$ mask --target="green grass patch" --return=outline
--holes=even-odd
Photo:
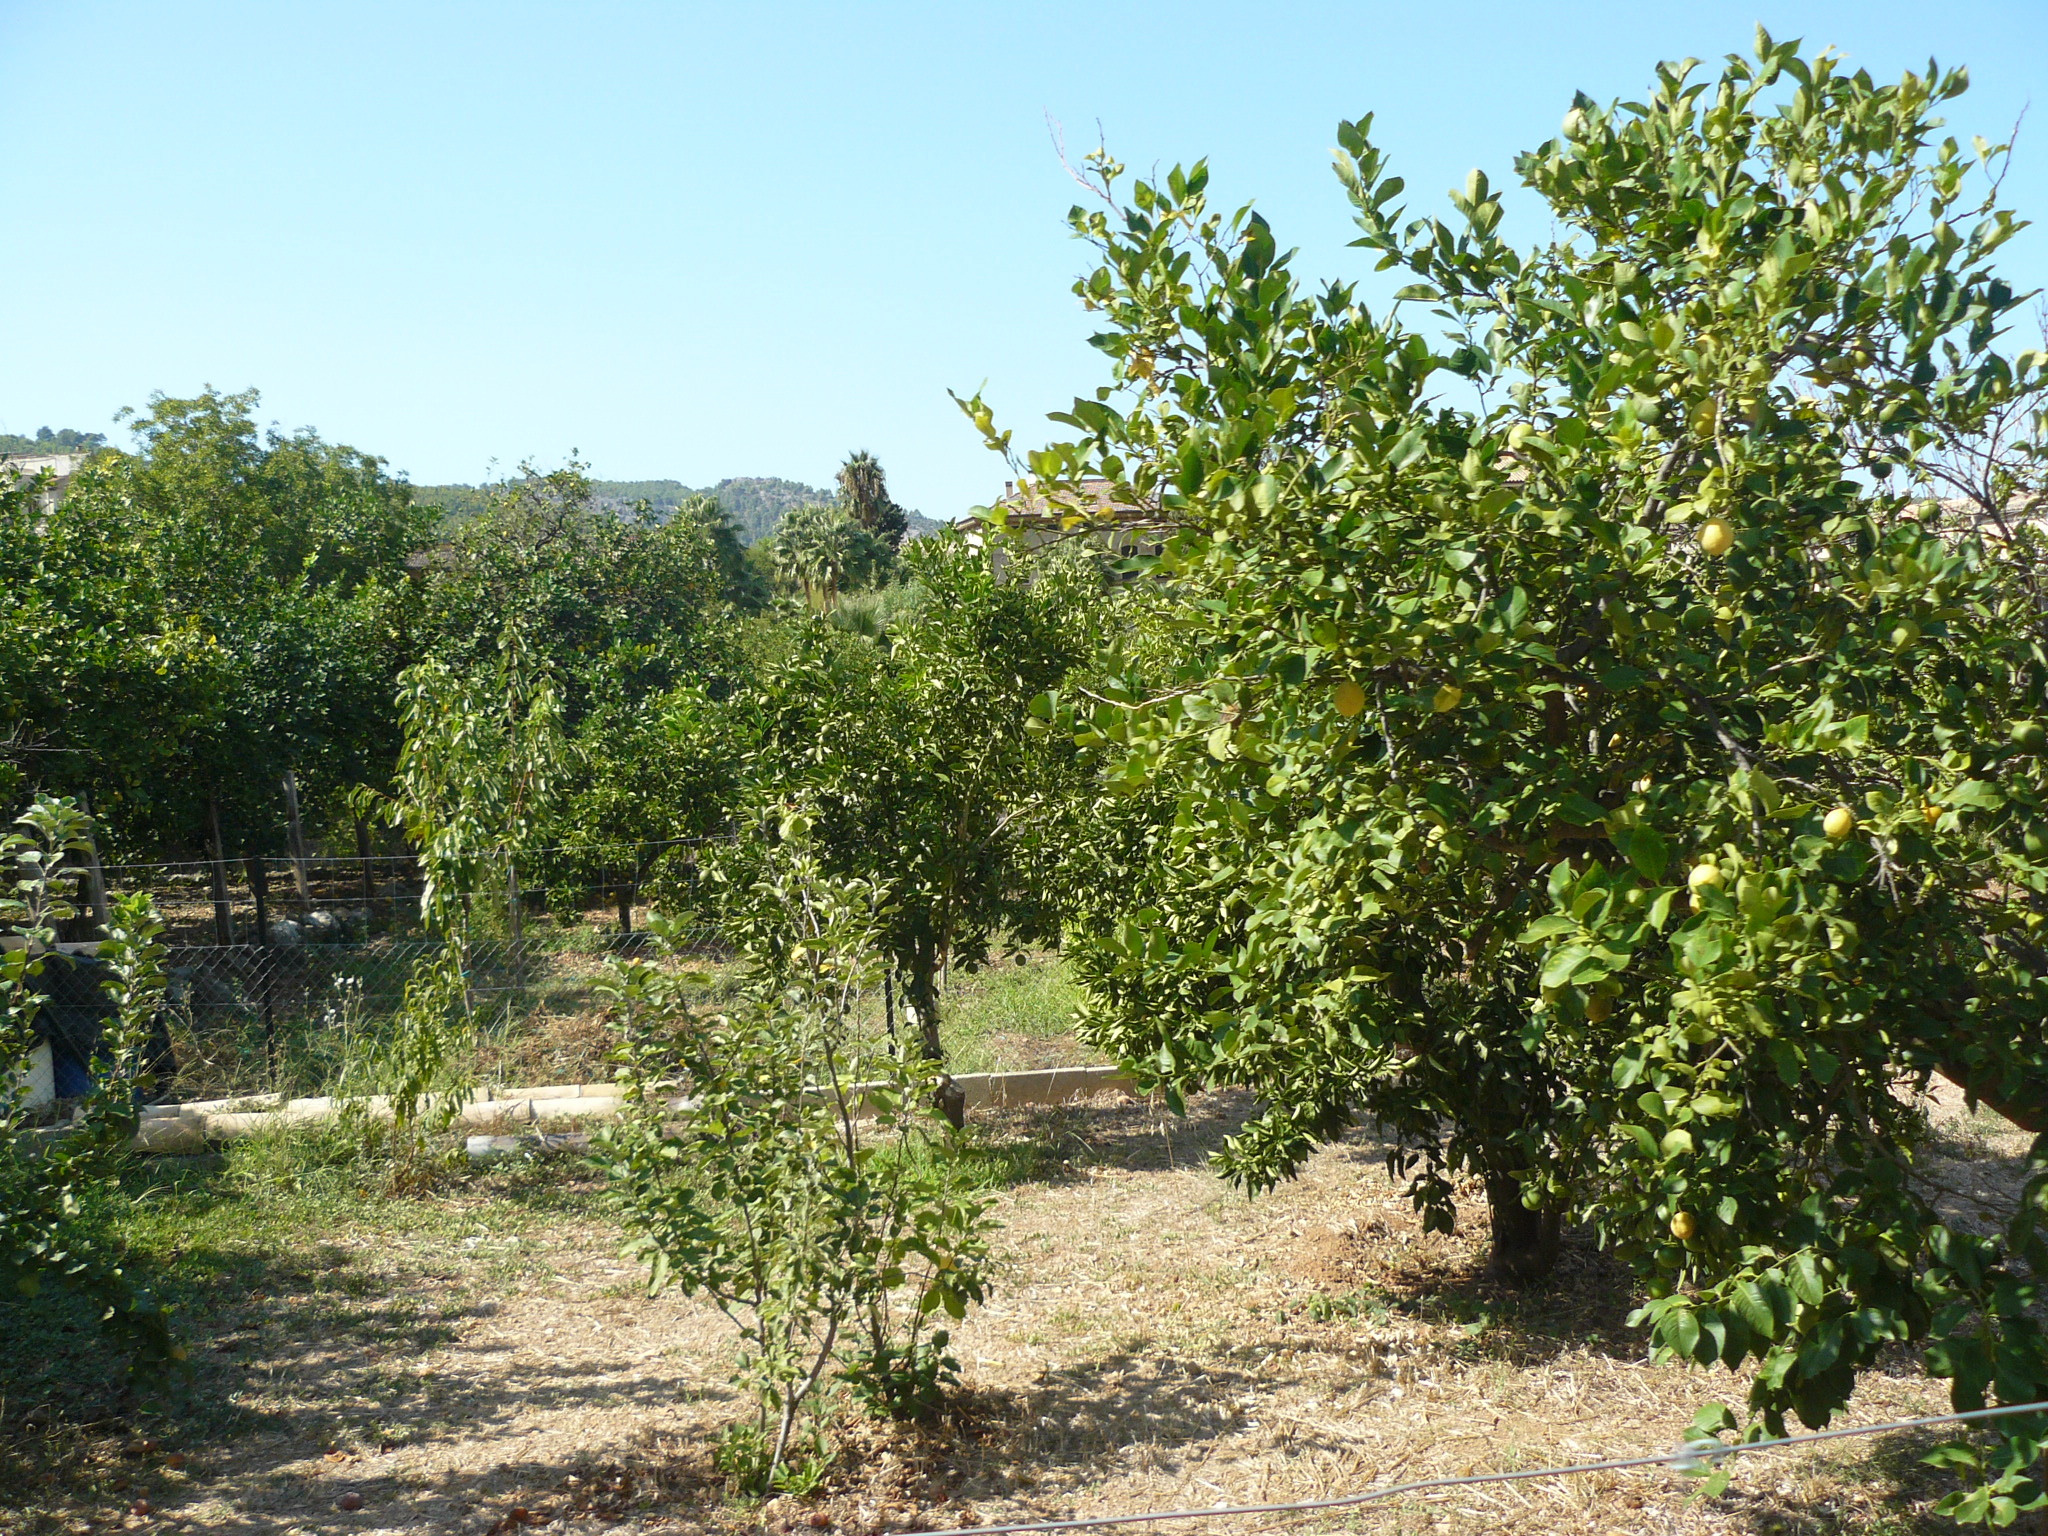
[[[1083,1063],[1095,1059],[1073,1034],[1073,1017],[1083,995],[1057,954],[1030,954],[1023,964],[998,961],[977,972],[954,972],[941,1002],[941,1031],[949,1068],[960,1073],[1019,1070]]]

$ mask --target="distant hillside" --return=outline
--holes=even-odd
[[[105,434],[83,432],[73,429],[61,429],[54,431],[45,425],[34,436],[0,433],[0,455],[47,455],[63,453],[88,453],[106,445]]]
[[[797,505],[834,502],[837,493],[774,477],[732,477],[699,491],[674,480],[620,481],[592,481],[598,504],[622,512],[644,500],[658,513],[670,512],[690,495],[714,495],[739,528],[743,541],[750,545],[770,535],[785,512]],[[488,501],[489,488],[463,485],[415,486],[416,502],[443,507],[450,521],[460,523],[482,512]],[[942,525],[918,513],[909,512],[910,535],[915,538],[935,531]]]

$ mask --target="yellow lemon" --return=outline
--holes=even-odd
[[[1448,683],[1438,687],[1433,697],[1433,709],[1439,713],[1451,711],[1457,708],[1462,698],[1462,690],[1456,686]]]
[[[1672,1215],[1669,1225],[1672,1236],[1681,1242],[1689,1242],[1697,1233],[1697,1223],[1695,1217],[1689,1212],[1681,1210]]]
[[[1722,873],[1716,864],[1711,862],[1701,862],[1693,867],[1688,876],[1688,887],[1694,890],[1706,888],[1720,889],[1725,883]]]
[[[1922,814],[1925,821],[1930,825],[1937,824],[1942,814],[1941,808],[1931,803],[1925,803],[1922,807]]]
[[[1823,823],[1823,829],[1827,837],[1837,841],[1847,838],[1855,829],[1857,824],[1855,815],[1851,809],[1845,806],[1838,806],[1827,813]]]
[[[1364,690],[1358,682],[1348,678],[1339,682],[1334,689],[1333,700],[1337,713],[1346,718],[1353,718],[1360,714],[1365,706],[1366,698]]]
[[[1588,1021],[1595,1023],[1603,1022],[1612,1014],[1613,1002],[1609,996],[1601,993],[1593,993],[1586,999],[1585,1010]]]
[[[1701,551],[1710,557],[1721,557],[1729,551],[1734,541],[1734,529],[1726,519],[1717,517],[1708,520],[1698,531],[1698,543]]]

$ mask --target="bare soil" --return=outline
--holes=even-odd
[[[1484,1200],[1469,1190],[1456,1237],[1423,1234],[1366,1132],[1319,1155],[1298,1180],[1254,1201],[1222,1184],[1204,1159],[1248,1111],[1239,1095],[1199,1099],[1185,1121],[1121,1099],[990,1123],[989,1140],[1017,1153],[1019,1178],[1002,1197],[1002,1269],[992,1302],[955,1331],[967,1386],[950,1423],[918,1431],[845,1420],[846,1454],[817,1498],[730,1504],[708,1468],[708,1436],[733,1417],[727,1325],[686,1298],[648,1299],[602,1217],[574,1215],[511,1228],[453,1210],[436,1231],[376,1238],[337,1230],[247,1299],[246,1326],[205,1343],[232,1428],[159,1444],[132,1417],[82,1425],[24,1424],[0,1405],[0,1447],[46,1462],[66,1493],[0,1530],[392,1533],[776,1529],[869,1533],[1016,1520],[1314,1498],[1435,1476],[1668,1451],[1703,1403],[1742,1401],[1745,1381],[1646,1360],[1626,1281],[1582,1243],[1570,1246],[1556,1285],[1522,1295],[1483,1282]],[[1694,1483],[1663,1468],[1451,1489],[1324,1516],[1186,1521],[1170,1531],[1722,1533],[1926,1532],[1941,1485],[1915,1464],[1934,1437],[1902,1437],[1740,1461],[1725,1497],[1699,1501]],[[1947,1156],[1937,1171],[1971,1198],[2008,1189],[2024,1138],[1940,1104]],[[1944,1395],[1904,1356],[1860,1387],[1847,1423],[1943,1411]]]

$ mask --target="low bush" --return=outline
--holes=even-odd
[[[685,1001],[694,979],[639,958],[616,961],[611,982],[629,1112],[605,1140],[634,1251],[650,1265],[653,1290],[676,1286],[714,1302],[740,1334],[736,1378],[758,1401],[758,1414],[728,1432],[719,1462],[735,1492],[800,1491],[820,1475],[826,1453],[820,1385],[837,1379],[866,1407],[901,1419],[931,1414],[958,1373],[939,1318],[958,1319],[986,1294],[988,1203],[956,1155],[955,1134],[935,1111],[936,1064],[858,1026],[861,1000],[880,982],[873,886],[828,880],[800,847],[801,823],[760,867],[757,909],[780,912],[785,934],[738,1007],[701,1017]],[[659,943],[674,943],[678,930],[657,918],[650,927]]]

